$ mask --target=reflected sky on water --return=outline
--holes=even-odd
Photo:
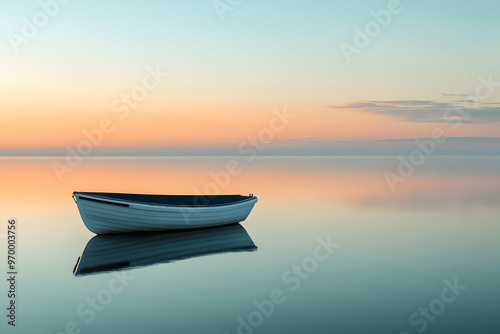
[[[0,215],[4,228],[9,217],[18,219],[19,275],[18,325],[14,330],[1,323],[2,332],[33,333],[60,333],[72,321],[84,333],[238,333],[250,329],[257,333],[413,333],[425,327],[425,333],[492,333],[500,331],[497,319],[499,307],[500,255],[498,218],[500,211],[500,157],[430,157],[392,191],[383,173],[398,173],[398,157],[264,157],[250,162],[241,157],[132,158],[87,158],[59,181],[51,165],[55,161],[64,162],[63,158],[0,159]],[[92,191],[171,194],[190,194],[214,189],[223,194],[255,194],[260,200],[246,221],[241,223],[244,233],[259,249],[251,252],[214,252],[173,261],[152,261],[148,264],[95,272],[91,275],[73,276],[74,265],[94,235],[85,228],[71,195],[73,191]],[[141,249],[163,257],[170,248],[151,238],[127,238],[128,245],[121,244],[129,259],[137,256]],[[239,174],[226,177],[226,164],[236,160],[240,168]],[[105,240],[104,247],[120,243],[124,240]],[[178,241],[190,250],[188,239],[178,237]],[[5,239],[1,239],[2,248],[6,247]],[[3,256],[0,265],[6,268]]]

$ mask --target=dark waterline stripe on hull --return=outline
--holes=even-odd
[[[120,203],[110,202],[102,200],[90,198],[80,196],[79,199],[81,199],[94,202],[104,203],[106,204],[120,206],[129,207],[129,204]]]

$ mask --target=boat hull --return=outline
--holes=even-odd
[[[258,200],[254,197],[244,201],[224,205],[208,206],[174,206],[127,202],[109,199],[103,201],[101,197],[95,197],[84,194],[75,193],[74,196],[82,219],[89,230],[97,234],[115,233],[141,231],[155,231],[177,229],[192,229],[232,224],[244,221],[248,216]]]

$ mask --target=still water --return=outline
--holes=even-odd
[[[15,217],[17,226],[17,273],[16,328],[7,325],[8,287],[4,279],[1,286],[2,333],[274,333],[500,333],[500,242],[500,157],[431,157],[391,190],[384,176],[385,172],[397,173],[398,157],[262,157],[250,162],[238,157],[89,158],[59,178],[52,168],[52,162],[64,162],[64,158],[0,158],[0,269],[7,276],[7,220]],[[85,228],[71,195],[73,191],[86,191],[177,194],[209,193],[255,195],[260,199],[246,221],[220,230],[107,237],[95,236]],[[230,175],[227,171],[228,161],[237,161],[238,171]],[[82,257],[80,271],[73,271],[83,251],[89,256]]]

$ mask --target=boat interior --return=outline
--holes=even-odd
[[[104,199],[108,199],[127,202],[148,204],[176,206],[188,206],[199,207],[210,206],[227,205],[249,200],[255,198],[252,193],[248,196],[236,195],[165,195],[143,194],[115,193],[89,192],[74,192],[73,195],[77,194],[85,196],[85,195]]]

